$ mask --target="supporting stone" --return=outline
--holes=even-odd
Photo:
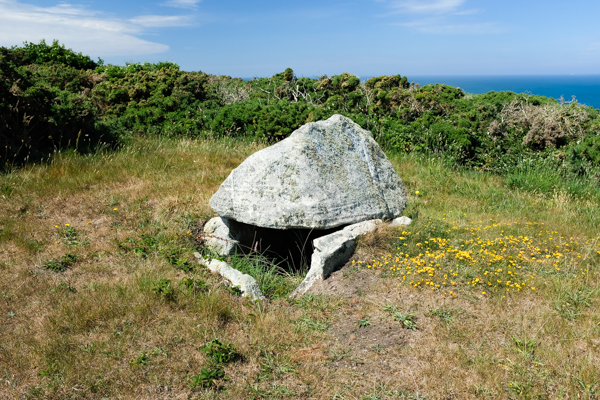
[[[297,288],[293,292],[290,297],[304,294],[318,280],[326,279],[332,273],[343,266],[352,256],[357,245],[357,241],[358,237],[375,230],[383,222],[377,219],[362,222],[350,225],[341,230],[314,240],[313,243],[315,250],[312,256],[310,269],[305,278]]]
[[[206,247],[220,255],[224,256],[233,255],[239,242],[232,235],[230,227],[230,222],[227,218],[216,217],[209,220],[204,227],[204,240]]]
[[[226,262],[214,259],[207,260],[200,254],[196,252],[194,255],[198,260],[200,264],[204,265],[211,271],[219,274],[230,282],[232,286],[239,287],[243,296],[250,297],[255,300],[263,300],[265,298],[256,281],[252,276],[243,273],[229,266]]]
[[[392,220],[389,226],[393,228],[395,227],[406,226],[410,225],[412,221],[412,219],[406,216],[401,216]]]

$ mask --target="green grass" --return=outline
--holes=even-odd
[[[5,397],[34,399],[175,397],[190,398],[495,398],[595,398],[600,387],[599,251],[598,246],[600,206],[594,197],[553,188],[530,190],[504,178],[482,172],[451,169],[443,160],[407,155],[391,155],[391,161],[407,186],[410,202],[405,214],[414,218],[411,227],[377,233],[361,240],[352,265],[341,271],[323,293],[286,299],[303,277],[287,273],[261,257],[232,257],[233,266],[255,277],[268,300],[256,303],[229,293],[218,278],[195,262],[197,222],[214,216],[207,201],[233,167],[262,146],[246,142],[155,139],[136,139],[123,150],[86,155],[60,154],[48,164],[31,166],[0,176],[0,324],[0,363],[3,375],[0,391]],[[437,261],[432,276],[422,271],[423,283],[416,286],[405,279],[408,264],[395,260],[401,251],[403,260]],[[237,353],[230,362],[214,364],[213,356],[201,350],[217,338],[224,351],[214,348],[215,355]],[[531,277],[525,290],[506,285],[507,279],[525,269]],[[437,287],[451,271],[456,274],[453,296]],[[493,270],[505,285],[501,289],[475,279],[488,277]],[[456,258],[456,251],[471,251],[469,260]],[[62,270],[65,255],[75,261]],[[544,252],[551,248],[564,256]]]
[[[287,298],[300,283],[304,276],[299,272],[290,272],[280,264],[277,264],[265,257],[260,255],[240,256],[237,255],[231,258],[231,266],[236,269],[255,278],[263,294],[269,299]]]

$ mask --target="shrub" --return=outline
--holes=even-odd
[[[17,59],[16,65],[47,64],[51,63],[69,66],[75,69],[84,70],[94,69],[99,66],[103,65],[103,61],[100,58],[96,63],[88,56],[78,53],[59,44],[58,40],[54,40],[52,45],[47,45],[43,38],[38,44],[28,42],[24,42],[22,47],[13,46],[10,50],[16,53]]]
[[[109,132],[96,125],[97,111],[91,103],[90,92],[98,77],[90,70],[80,70],[80,66],[94,66],[96,63],[61,47],[55,42],[49,49],[43,42],[39,45],[28,44],[26,48],[0,48],[0,124],[3,128],[0,132],[0,168],[4,169],[12,165],[26,161],[47,158],[53,153],[64,148],[74,148],[81,151],[87,151],[101,141],[111,142],[113,138]],[[27,64],[31,62],[46,59],[52,60],[45,64]],[[57,60],[65,60],[70,64],[58,64]]]
[[[600,165],[600,136],[597,134],[592,134],[573,146],[571,153],[571,157],[575,159],[582,158],[591,162],[596,165]]]
[[[143,64],[131,64],[125,67],[109,66],[97,68],[96,72],[101,74],[103,80],[94,87],[92,93],[93,103],[101,112],[101,121],[122,136],[134,134],[198,135],[206,128],[210,119],[202,111],[206,108],[210,109],[220,105],[207,100],[213,99],[207,92],[208,76],[203,73],[189,73],[180,71],[178,65],[171,63],[163,63],[153,64],[145,63]]]
[[[466,95],[461,89],[441,84],[420,86],[399,75],[374,77],[362,83],[357,76],[345,72],[331,77],[297,78],[291,68],[267,78],[256,78],[250,81],[224,76],[214,76],[199,72],[184,72],[173,62],[135,63],[124,66],[104,65],[54,42],[50,47],[43,41],[38,44],[25,43],[23,47],[0,48],[0,126],[6,127],[0,132],[0,164],[4,168],[24,161],[44,158],[61,149],[72,148],[85,152],[100,142],[127,141],[131,135],[197,136],[201,135],[247,137],[273,142],[283,139],[305,123],[325,119],[336,113],[350,117],[362,127],[370,130],[383,148],[441,156],[458,167],[476,168],[500,174],[513,174],[525,159],[551,160],[557,157],[562,160],[561,179],[573,175],[594,186],[600,175],[600,146],[597,139],[600,128],[600,114],[598,110],[575,103],[560,103],[554,99],[510,92],[491,92],[480,95]]]

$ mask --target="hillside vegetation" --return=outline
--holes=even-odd
[[[478,95],[465,94],[461,89],[441,84],[418,86],[402,75],[374,77],[363,83],[357,76],[346,73],[330,77],[298,78],[291,69],[267,78],[256,78],[250,81],[198,72],[182,72],[175,63],[107,65],[71,51],[55,42],[51,45],[27,43],[22,47],[0,48],[0,164],[5,169],[15,168],[22,162],[46,159],[57,151],[69,148],[85,151],[100,146],[115,146],[125,144],[135,135],[159,135],[173,137],[243,137],[270,142],[280,140],[305,123],[325,119],[336,113],[345,115],[372,132],[382,147],[389,151],[435,155],[457,166],[489,171],[508,176],[510,185],[545,192],[561,189],[578,196],[599,196],[600,168],[600,115],[598,110],[575,103],[565,104],[545,97],[507,92],[494,92]],[[542,180],[534,179],[540,173],[546,177]]]

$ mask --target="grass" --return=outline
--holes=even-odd
[[[600,262],[600,236],[587,237],[583,235],[566,237],[555,230],[545,229],[545,224],[520,220],[505,222],[495,220],[467,222],[470,216],[466,214],[455,215],[451,212],[440,219],[420,221],[410,230],[401,230],[394,256],[386,255],[374,260],[368,267],[389,269],[392,276],[397,276],[402,284],[427,287],[443,296],[453,296],[464,287],[479,288],[482,296],[499,295],[503,298],[512,291],[529,293],[544,285],[551,276],[559,277],[561,281],[575,280],[574,284],[589,286],[592,279],[595,286],[599,277],[594,267]]]
[[[213,216],[207,200],[233,168],[262,145],[247,142],[155,139],[145,138],[115,152],[99,152],[85,156],[74,153],[58,155],[50,164],[31,166],[0,176],[0,369],[0,398],[62,399],[139,398],[331,398],[362,399],[423,398],[430,399],[467,398],[597,398],[600,387],[600,316],[598,310],[600,206],[589,198],[555,188],[529,190],[505,179],[476,171],[455,171],[439,160],[409,155],[391,155],[392,162],[408,188],[411,203],[405,213],[415,219],[408,229],[382,229],[361,239],[354,260],[328,280],[320,290],[295,299],[286,298],[303,276],[287,274],[258,256],[230,260],[237,268],[256,277],[269,300],[257,303],[228,292],[221,280],[194,262],[198,222]]]
[[[255,278],[263,294],[269,299],[287,298],[301,282],[304,277],[300,272],[290,272],[282,266],[271,261],[262,255],[256,254],[244,257],[235,255],[231,260],[231,265],[238,270]]]

